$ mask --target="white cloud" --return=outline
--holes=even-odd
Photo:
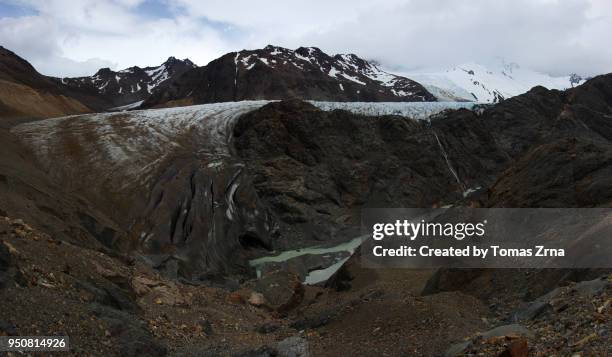
[[[38,12],[37,16],[0,19],[0,43],[22,55],[45,73],[58,75],[91,74],[102,64],[118,68],[159,64],[169,56],[188,57],[198,64],[204,64],[226,52],[247,48],[258,48],[270,43],[294,48],[303,45],[315,45],[329,52],[353,52],[367,58],[376,58],[388,66],[406,69],[447,66],[463,62],[487,62],[499,56],[527,67],[555,74],[574,72],[589,74],[612,72],[612,49],[605,44],[612,30],[612,4],[607,0],[515,0],[499,1],[477,0],[391,0],[383,1],[349,0],[275,1],[271,0],[245,1],[156,0],[167,4],[169,19],[142,15],[137,9],[145,0],[80,1],[60,0],[39,1],[20,0]]]
[[[539,70],[556,74],[572,72],[594,73],[612,70],[612,51],[604,45],[607,34],[612,33],[612,25],[609,8],[596,20],[589,17],[589,2],[574,0],[567,0],[562,2],[519,0],[502,2],[481,0],[469,1],[442,0],[434,2],[410,1],[394,8],[363,14],[358,21],[340,27],[328,33],[304,36],[304,40],[320,43],[325,48],[342,51],[359,48],[362,55],[377,58],[390,65],[406,67],[445,66],[469,61],[484,62],[500,57]]]
[[[131,10],[140,1],[126,0],[111,2],[89,1],[75,2],[67,0],[54,0],[41,2],[27,1],[39,14],[35,16],[0,19],[0,43],[28,60],[43,74],[61,76],[90,75],[102,66],[114,68],[123,68],[135,65],[157,65],[170,56],[182,58],[190,57],[194,62],[203,64],[231,49],[231,44],[223,41],[221,33],[194,17],[178,16],[173,19],[157,18],[146,18]]]

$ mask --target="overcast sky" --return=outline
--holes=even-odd
[[[575,73],[588,75],[612,72],[612,1],[604,0],[373,0],[218,0],[0,0],[0,44],[25,58],[44,74],[60,76],[91,75],[100,67],[119,69],[135,65],[158,65],[168,57],[189,58],[200,66],[225,53],[242,49],[252,49],[271,44],[292,48],[315,45],[330,54],[351,52],[368,59],[376,59],[389,69],[410,70],[425,68],[441,68],[467,62],[490,63],[498,58],[532,69],[556,75]]]

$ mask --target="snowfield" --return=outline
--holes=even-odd
[[[420,83],[429,91],[441,100],[466,100],[487,103],[494,103],[526,92],[536,86],[543,86],[549,89],[564,90],[582,84],[585,80],[578,76],[566,76],[556,77],[523,68],[514,63],[501,62],[497,64],[489,66],[473,63],[468,63],[456,66],[445,71],[417,72],[401,73],[403,75]]]

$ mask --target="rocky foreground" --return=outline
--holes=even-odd
[[[0,310],[0,335],[70,335],[71,355],[174,356],[230,355],[235,356],[338,356],[350,351],[355,355],[397,355],[570,356],[605,356],[611,352],[610,333],[612,326],[612,275],[558,288],[530,302],[508,301],[490,303],[460,292],[447,292],[424,296],[419,293],[431,272],[398,270],[363,270],[354,259],[326,287],[302,286],[292,274],[277,272],[230,289],[192,284],[165,278],[142,261],[83,248],[56,239],[33,228],[19,219],[0,217],[0,297],[7,308]]]

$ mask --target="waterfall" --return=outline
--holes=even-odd
[[[432,132],[435,138],[445,160],[447,166],[449,170],[455,179],[462,191],[463,192],[467,191],[466,190],[457,173],[452,166],[447,154],[438,136],[435,131],[436,130],[431,129]]]

